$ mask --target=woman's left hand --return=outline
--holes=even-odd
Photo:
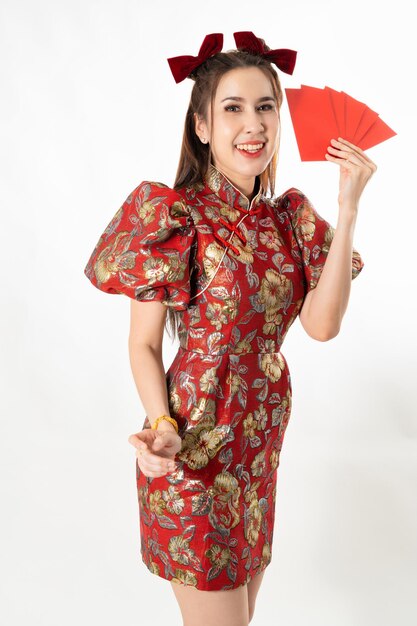
[[[365,153],[361,148],[340,137],[339,136],[338,140],[332,139],[328,149],[330,153],[325,155],[326,159],[340,165],[339,195],[338,198],[339,205],[347,205],[357,207],[359,203],[359,200],[365,186],[377,169],[376,165]]]

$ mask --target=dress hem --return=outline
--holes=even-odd
[[[174,582],[177,584],[182,585],[196,589],[200,591],[213,591],[232,590],[242,586],[250,581],[265,570],[272,561],[272,557],[266,562],[262,568],[258,568],[252,575],[248,572],[247,578],[243,581],[237,584],[236,583],[229,586],[217,587],[209,586],[211,587],[202,587],[198,585],[194,585],[181,582],[177,579],[173,580],[174,576],[170,578],[160,573],[155,572],[148,564],[145,560],[142,553],[142,561],[150,573],[169,582]]]

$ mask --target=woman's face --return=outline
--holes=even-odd
[[[271,159],[277,147],[279,126],[279,112],[270,81],[262,71],[255,67],[233,69],[222,76],[218,86],[214,104],[213,119],[213,129],[210,128],[210,103],[208,113],[208,123],[196,120],[196,131],[200,138],[205,136],[211,144],[213,164],[239,189],[249,197],[252,193],[256,176],[264,171]],[[243,146],[249,144],[264,144],[260,151],[252,154],[237,148],[236,145]]]

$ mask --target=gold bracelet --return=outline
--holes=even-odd
[[[165,414],[163,414],[154,421],[151,426],[152,429],[157,429],[157,427],[160,421],[165,420],[170,422],[174,427],[177,433],[178,433],[178,425],[177,421],[170,416]]]

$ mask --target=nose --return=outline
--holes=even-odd
[[[247,132],[251,132],[255,134],[263,131],[264,127],[264,122],[262,118],[262,113],[255,111],[249,111],[245,117],[245,127]]]

